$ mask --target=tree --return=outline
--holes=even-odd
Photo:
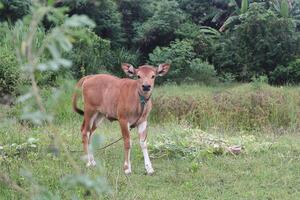
[[[134,46],[133,40],[136,36],[137,35],[135,27],[139,26],[148,19],[152,15],[152,11],[149,8],[150,3],[151,5],[151,0],[119,0],[121,1],[117,1],[118,5],[118,9],[120,12],[122,16],[122,23],[121,23],[125,37],[125,44],[127,48],[133,48],[138,49],[138,47]]]
[[[194,51],[193,41],[185,39],[186,40],[176,40],[172,42],[169,47],[162,47],[164,48],[157,47],[149,56],[149,62],[154,65],[161,63],[167,62],[172,64],[172,69],[168,75],[168,79],[178,83],[185,82],[199,82],[210,83],[215,81],[215,77],[216,73],[214,66],[202,61],[197,55]]]
[[[253,3],[245,14],[240,25],[238,25],[234,31],[226,33],[220,42],[219,46],[213,61],[216,67],[219,72],[230,72],[237,75],[240,80],[250,80],[251,77],[257,74],[262,74],[269,75],[276,67],[278,65],[286,63],[292,60],[295,56],[299,55],[300,51],[299,35],[296,31],[295,26],[290,18],[279,18],[275,13],[261,5],[256,3]]]
[[[153,15],[149,18],[140,26],[136,27],[137,31],[137,36],[135,40],[140,48],[141,52],[144,56],[148,55],[155,47],[160,46],[164,46],[168,45],[171,41],[175,39],[175,31],[186,18],[186,16],[180,8],[177,2],[173,0],[170,1],[166,0],[161,0],[163,1],[154,2],[150,5],[152,10],[154,11]]]
[[[69,15],[78,14],[85,14],[90,18],[96,23],[96,27],[94,29],[95,33],[99,35],[102,38],[111,40],[112,47],[120,47],[122,42],[123,42],[123,38],[121,26],[121,16],[117,8],[115,1],[111,0],[105,0],[95,1],[87,0],[75,1],[63,0],[56,3],[56,6],[68,6],[70,9]]]

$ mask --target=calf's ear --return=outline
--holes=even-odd
[[[122,63],[122,64],[121,66],[126,75],[129,75],[127,76],[132,77],[136,75],[136,69],[130,64],[126,63]]]
[[[156,74],[158,76],[164,76],[169,71],[170,65],[171,64],[164,63],[162,64],[160,64],[157,69]]]

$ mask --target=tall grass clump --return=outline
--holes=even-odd
[[[156,122],[185,121],[194,126],[204,129],[214,127],[231,130],[233,129],[246,130],[279,129],[280,128],[291,129],[295,130],[300,128],[300,89],[296,87],[282,87],[278,88],[264,84],[259,87],[254,86],[250,84],[226,87],[217,87],[193,86],[175,87],[165,86],[158,89],[153,98],[154,104],[154,108],[150,119]]]

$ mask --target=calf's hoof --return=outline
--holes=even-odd
[[[92,167],[96,166],[96,161],[94,160],[90,160],[92,161],[88,161],[86,165],[86,167]]]
[[[149,168],[151,169],[147,169],[147,175],[151,175],[150,176],[154,174],[154,172],[153,168]]]
[[[129,169],[125,169],[124,171],[125,175],[131,175],[131,170]]]

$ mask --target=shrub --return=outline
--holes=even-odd
[[[194,52],[193,41],[191,40],[177,40],[171,43],[170,47],[164,47],[162,48],[158,47],[154,50],[152,54],[149,55],[149,62],[155,65],[166,62],[171,62],[171,69],[167,77],[166,77],[168,81],[174,81],[178,83],[185,82],[192,82],[192,81],[205,83],[208,84],[216,81],[216,72],[213,65],[211,65],[207,62],[203,62],[201,59],[196,57],[196,53]]]
[[[99,1],[93,1],[82,0],[78,1],[57,1],[57,6],[68,6],[70,9],[70,14],[85,14],[94,21],[96,25],[93,31],[102,38],[111,40],[112,46],[120,46],[120,42],[124,39],[122,37],[121,20],[121,16],[117,9],[116,1],[111,0]]]
[[[137,67],[139,63],[139,56],[140,56],[139,52],[133,52],[129,51],[124,48],[119,48],[121,49],[116,49],[110,52],[107,56],[105,62],[105,66],[107,66],[107,70],[111,73],[118,76],[125,76],[124,72],[121,69],[121,63],[129,63]]]
[[[83,75],[92,74],[98,73],[100,71],[104,71],[106,70],[105,66],[105,62],[110,52],[110,42],[101,38],[91,31],[87,29],[82,29],[78,31],[76,40],[73,45],[73,49],[67,54],[67,58],[73,62],[71,69],[71,71],[74,77],[79,78],[83,76]]]
[[[187,77],[191,75],[191,72],[189,66],[191,61],[195,58],[196,54],[193,51],[193,45],[191,40],[176,40],[170,44],[170,47],[162,47],[164,48],[157,47],[149,56],[149,62],[152,64],[157,65],[161,63],[168,62],[172,61],[172,65],[167,77],[166,76],[167,80],[171,80],[177,82],[181,82]]]
[[[284,84],[291,83],[296,84],[300,83],[300,59],[296,59],[296,60],[289,63],[288,64],[287,66],[281,65],[277,66],[274,71],[270,74],[271,80],[273,83],[280,84]]]
[[[255,74],[263,75],[263,74],[267,75],[274,70],[277,65],[281,65],[288,62],[300,52],[299,46],[300,43],[299,36],[291,19],[287,18],[281,18],[275,15],[271,10],[267,10],[262,6],[256,3],[253,3],[241,19],[241,24],[237,26],[235,30],[225,34],[221,40],[213,62],[216,68],[220,72],[230,72],[236,75],[239,80],[249,81]]]
[[[19,86],[23,83],[23,79],[21,77],[21,70],[17,61],[17,59],[14,51],[4,47],[5,48],[1,47],[3,48],[0,48],[0,96],[6,95],[7,94],[12,95],[16,95],[18,86]]]
[[[31,0],[1,0],[1,2],[3,6],[4,7],[0,9],[0,21],[8,20],[9,21],[15,21],[21,18],[30,12]]]
[[[189,76],[188,77],[191,81],[195,81],[200,82],[207,84],[215,83],[217,79],[216,76],[216,72],[213,65],[212,65],[207,62],[203,62],[201,59],[197,58],[193,60],[192,60],[189,66],[191,71]]]
[[[220,33],[216,30],[212,28],[209,27],[196,25],[195,23],[188,21],[182,24],[181,24],[179,28],[175,31],[176,37],[182,40],[184,39],[188,39],[192,41],[193,45],[194,51],[197,55],[199,57],[204,60],[208,60],[211,61],[213,56],[214,56],[216,43],[220,37]]]
[[[147,54],[153,50],[157,46],[168,45],[170,41],[175,40],[175,31],[185,19],[186,16],[179,7],[179,5],[176,1],[172,0],[163,0],[158,2],[154,2],[150,5],[154,11],[153,16],[146,20],[142,25],[137,27],[137,36],[135,40],[139,43],[140,48],[142,52]]]

